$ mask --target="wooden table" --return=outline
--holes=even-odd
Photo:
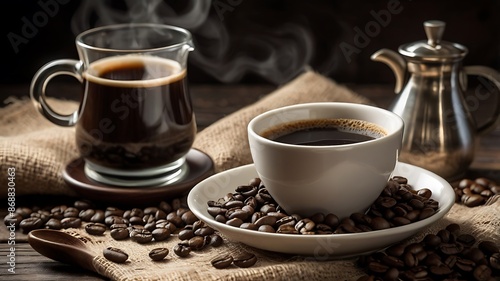
[[[100,276],[73,266],[63,264],[42,256],[32,249],[26,240],[26,236],[16,231],[16,264],[15,275],[7,271],[9,267],[6,261],[6,257],[9,252],[9,246],[6,242],[7,232],[3,225],[0,232],[0,280],[69,280],[77,277],[79,281],[96,280],[105,280]],[[222,86],[204,85],[192,85],[191,90],[199,131],[203,129],[219,119],[247,105],[251,104],[276,88],[270,85],[226,85]],[[485,176],[500,182],[500,126],[493,131],[481,137],[477,148],[476,157],[470,169],[469,177]],[[392,86],[384,85],[351,85],[350,88],[372,100],[376,105],[386,108],[393,99]],[[36,201],[38,205],[49,204],[49,201],[66,200],[73,202],[75,198],[48,198],[37,196]],[[10,87],[4,91],[20,96],[27,94],[27,85],[16,87]],[[16,198],[17,205],[34,203],[33,198]],[[0,205],[0,214],[2,218],[6,215],[7,201]]]

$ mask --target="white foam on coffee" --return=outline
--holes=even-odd
[[[176,61],[164,58],[146,55],[125,55],[121,56],[117,56],[100,59],[90,64],[87,70],[83,75],[86,80],[103,85],[118,87],[134,88],[139,87],[153,87],[168,84],[179,80],[185,77],[186,73],[185,69],[183,70],[180,64]],[[116,69],[120,69],[123,65],[135,65],[144,66],[147,74],[148,70],[148,66],[163,67],[169,70],[170,74],[167,76],[156,78],[147,78],[140,80],[115,80],[99,77],[103,73]],[[149,73],[149,75],[155,77],[154,73]]]

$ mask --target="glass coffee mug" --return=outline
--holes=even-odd
[[[188,54],[193,48],[191,33],[181,28],[158,24],[121,24],[96,28],[84,32],[77,36],[76,44],[80,60],[56,60],[45,65],[34,76],[31,86],[31,98],[41,113],[49,120],[58,125],[67,126],[76,126],[76,143],[81,155],[85,161],[85,172],[88,177],[99,182],[115,185],[153,185],[178,181],[186,175],[188,167],[185,158],[191,147],[196,133],[196,123],[189,93],[186,75]],[[58,75],[72,75],[84,84],[84,91],[79,109],[68,116],[59,114],[48,105],[45,95],[45,88],[50,79]]]

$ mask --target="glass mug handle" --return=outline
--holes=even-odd
[[[34,76],[31,83],[30,94],[31,99],[40,113],[50,121],[61,126],[74,126],[78,120],[79,116],[78,110],[68,115],[59,114],[52,109],[48,104],[46,100],[46,86],[53,77],[60,75],[69,75],[75,77],[81,84],[84,80],[82,75],[84,67],[82,61],[67,59],[63,59],[59,60],[56,60],[49,63],[40,68]]]

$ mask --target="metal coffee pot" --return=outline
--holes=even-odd
[[[472,66],[462,67],[462,60],[468,52],[467,48],[462,45],[441,40],[445,27],[445,23],[440,21],[425,21],[424,28],[427,36],[426,40],[401,45],[398,49],[399,53],[386,49],[381,49],[372,55],[372,60],[386,63],[394,72],[396,79],[395,92],[399,94],[389,109],[403,118],[405,127],[402,150],[399,157],[400,161],[416,165],[434,172],[447,180],[452,181],[462,177],[473,160],[476,137],[494,127],[499,119],[500,107],[500,96],[496,97],[497,104],[492,112],[488,112],[489,118],[482,125],[477,124],[473,116],[478,113],[477,109],[467,106],[465,95],[467,80],[467,75],[477,75],[492,95],[500,91],[500,73],[490,68],[483,66]],[[486,91],[483,87],[482,92]]]

